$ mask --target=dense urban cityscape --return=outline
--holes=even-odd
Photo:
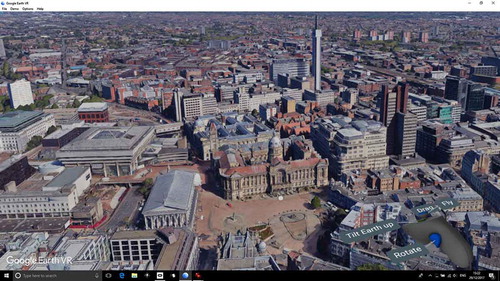
[[[500,270],[500,20],[496,14],[480,13],[49,13],[2,13],[0,36],[0,270],[378,270]],[[405,226],[442,217],[472,248],[472,262],[464,266],[433,240],[426,253],[397,262],[390,257],[394,250],[410,246],[418,239]],[[371,235],[362,240],[345,241],[343,234],[360,229]],[[377,233],[365,229],[383,222],[404,226]]]

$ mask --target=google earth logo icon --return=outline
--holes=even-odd
[[[5,5],[5,1],[4,3],[2,0],[1,5]]]

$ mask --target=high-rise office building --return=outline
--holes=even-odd
[[[322,33],[321,29],[318,28],[318,19],[316,15],[315,22],[315,28],[312,32],[312,36],[313,40],[312,44],[313,60],[313,65],[314,85],[314,90],[317,91],[321,90],[321,41]]]
[[[10,100],[11,107],[14,109],[20,106],[25,105],[29,105],[34,103],[32,91],[30,82],[24,79],[8,84],[8,89]]]
[[[338,130],[333,138],[334,155],[332,157],[332,167],[334,178],[338,178],[345,172],[358,169],[362,170],[373,169],[383,169],[388,167],[388,162],[389,158],[386,154],[386,128],[378,122],[372,120],[364,121],[355,121],[351,122],[351,126],[344,128]]]
[[[396,121],[395,142],[395,154],[399,155],[404,158],[414,156],[415,152],[416,143],[417,117],[414,113],[410,112],[403,113],[397,112],[395,116]]]
[[[298,59],[277,59],[272,62],[270,71],[271,79],[277,83],[279,74],[287,74],[291,77],[295,77],[297,76],[302,77],[306,77],[310,75],[310,67],[308,63],[305,59],[300,58]]]
[[[382,94],[381,117],[381,121],[385,126],[389,126],[393,118],[395,113],[399,112],[406,113],[408,105],[409,84],[405,84],[403,85],[397,85],[393,91],[389,92],[389,85],[382,85]]]
[[[390,93],[388,87],[389,86],[385,85],[382,88],[382,101],[380,113],[380,121],[387,127],[391,122],[393,117],[396,112],[396,93],[391,91]]]
[[[238,104],[240,112],[241,111],[245,111],[249,109],[249,104],[250,96],[245,87],[239,87],[234,93],[234,101],[237,105]]]
[[[396,111],[399,112],[406,113],[407,111],[408,104],[409,88],[409,84],[398,84],[395,89],[397,94],[396,103]]]
[[[205,93],[200,94],[192,93],[184,94],[182,98],[183,114],[183,118],[189,119],[193,119],[200,116],[205,115],[212,115],[217,113],[217,103],[216,99],[214,95]]]
[[[463,107],[464,106],[467,93],[467,81],[466,79],[454,76],[447,76],[446,78],[445,91],[445,97],[446,99],[458,101],[462,106]]]
[[[469,82],[467,86],[467,93],[465,105],[465,111],[474,111],[483,109],[484,105],[484,96],[485,96],[483,88],[480,84],[476,83]]]
[[[212,115],[217,113],[217,105],[218,107],[217,101],[214,95],[215,94],[207,93],[202,93],[202,97],[201,101],[202,105],[202,114],[205,115]]]
[[[382,102],[380,110],[381,116],[381,121],[387,128],[387,149],[386,151],[388,155],[392,155],[397,153],[396,148],[396,142],[397,120],[394,118],[397,112],[405,114],[406,112],[407,114],[409,86],[408,83],[403,85],[397,85],[391,92],[388,85],[383,85],[382,90]]]
[[[202,112],[202,96],[199,94],[187,94],[189,95],[184,95],[182,99],[183,109],[183,117],[189,119],[197,117],[203,115]]]
[[[417,129],[416,142],[416,152],[427,160],[433,162],[437,160],[437,155],[436,150],[442,139],[454,134],[454,132],[451,125],[444,124],[436,119],[431,120],[426,120],[420,124],[420,128]]]

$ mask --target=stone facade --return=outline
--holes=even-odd
[[[224,125],[215,119],[205,122],[199,119],[199,120],[186,126],[187,134],[193,148],[199,158],[207,161],[212,159],[212,155],[224,146],[240,146],[244,145],[251,146],[260,143],[267,143],[272,137],[272,130],[264,125],[257,123],[252,124],[251,120],[247,120],[229,125],[228,124]]]
[[[303,159],[286,161],[282,159],[283,151],[278,137],[273,137],[270,142],[269,147],[269,158],[267,162],[263,162],[259,164],[247,165],[240,153],[233,150],[223,151],[217,156],[216,166],[218,170],[219,183],[223,190],[224,198],[230,200],[239,200],[266,193],[273,194],[287,193],[297,191],[304,188],[325,186],[328,185],[328,160],[319,158],[314,155],[308,159]]]

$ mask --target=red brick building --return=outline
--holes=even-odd
[[[109,122],[109,118],[108,107],[106,103],[102,102],[93,102],[91,103],[82,103],[78,109],[78,113],[79,119],[84,121],[87,123],[98,123]]]

